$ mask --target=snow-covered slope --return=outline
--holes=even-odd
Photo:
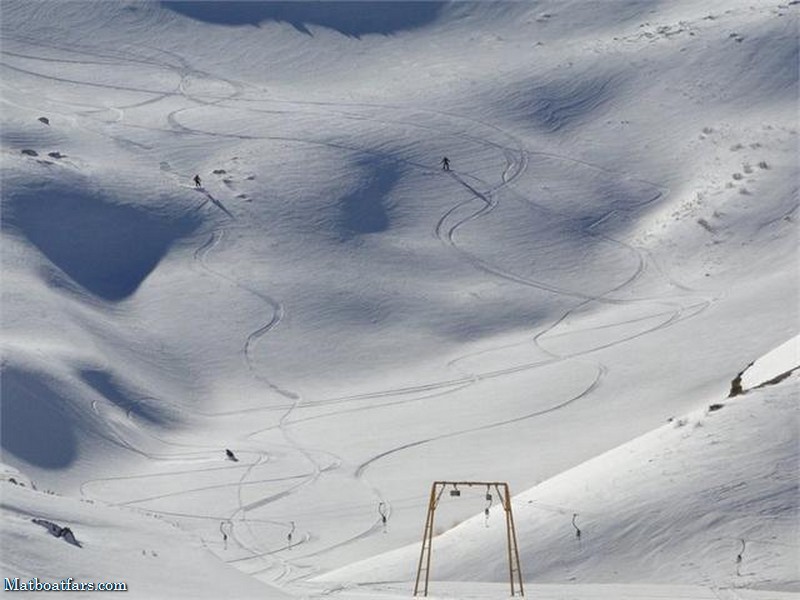
[[[695,411],[516,496],[512,503],[525,575],[532,581],[697,583],[718,590],[745,588],[798,591],[798,491],[797,465],[798,375],[788,381]],[[492,508],[488,520],[481,514],[434,538],[431,591],[435,591],[438,581],[500,581],[509,574],[502,506]],[[368,582],[375,581],[414,580],[419,544],[330,573],[323,580]],[[447,511],[454,500],[444,496],[436,513],[447,523]],[[461,492],[481,498],[483,490]]]
[[[53,585],[72,578],[68,585],[125,584],[125,597],[144,598],[226,598],[234,588],[236,598],[291,598],[273,587],[259,582],[220,562],[196,537],[180,530],[171,523],[155,514],[147,514],[124,508],[110,508],[91,500],[64,497],[31,488],[31,483],[18,473],[7,468],[3,474],[2,491],[3,542],[3,576],[18,579],[20,588],[30,582]],[[80,547],[69,544],[62,538],[53,536],[33,519],[48,521],[72,529]],[[99,592],[90,590],[89,596],[97,596]],[[40,589],[42,596],[53,595]]]
[[[691,429],[657,430],[666,421],[725,397],[737,372],[798,332],[797,180],[798,4],[775,1],[715,1],[307,3],[79,1],[61,3],[6,0],[2,3],[2,461],[59,495],[156,514],[242,572],[281,587],[418,541],[432,479],[506,479],[520,493],[639,437],[660,448]],[[528,553],[524,573],[554,582],[579,571],[583,581],[615,581],[611,562],[543,567]],[[665,574],[644,561],[631,581],[709,584],[699,571]],[[796,545],[764,563],[756,581],[783,585],[793,577],[784,568]],[[774,445],[753,457],[752,468],[790,447],[778,444],[785,424],[765,413],[759,422]],[[718,577],[719,545],[686,529],[674,547],[700,543]],[[749,394],[707,419],[725,432]],[[630,482],[643,507],[659,480]],[[453,523],[483,510],[469,502],[453,507]],[[389,521],[384,534],[378,509],[382,502]],[[441,172],[441,157],[449,156],[453,171]],[[495,578],[491,561],[480,577]],[[14,512],[28,500],[13,496]],[[526,538],[531,554],[544,549]]]

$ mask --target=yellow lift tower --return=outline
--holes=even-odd
[[[431,488],[429,503],[414,591],[414,596],[427,596],[431,562],[431,555],[434,524],[434,514],[441,498],[447,488],[451,487],[450,496],[458,498],[461,494],[459,487],[466,488],[475,486],[486,488],[486,499],[491,502],[491,490],[495,489],[502,502],[506,518],[507,542],[511,596],[524,596],[524,592],[519,558],[519,554],[511,503],[511,497],[508,484],[503,482],[457,481],[435,481]]]

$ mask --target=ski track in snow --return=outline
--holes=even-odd
[[[463,375],[455,378],[354,395],[308,400],[275,382],[256,361],[254,353],[259,341],[277,329],[285,315],[284,305],[271,296],[212,267],[209,262],[225,237],[226,227],[219,224],[193,255],[197,264],[208,273],[260,299],[268,309],[268,318],[248,335],[241,351],[252,377],[286,402],[281,404],[226,412],[196,414],[202,417],[243,416],[256,411],[284,411],[277,425],[252,431],[244,437],[250,439],[271,430],[279,429],[288,447],[304,458],[312,470],[277,479],[251,477],[257,468],[271,461],[269,452],[238,451],[242,457],[253,456],[249,463],[85,481],[81,487],[82,495],[105,483],[232,469],[244,470],[236,482],[194,487],[115,503],[174,518],[210,520],[229,523],[230,539],[244,555],[227,561],[232,564],[256,562],[254,574],[280,569],[277,581],[288,581],[293,571],[307,573],[310,568],[295,561],[328,552],[380,531],[379,521],[348,539],[341,540],[290,560],[283,555],[286,545],[267,548],[243,538],[258,538],[251,525],[266,524],[287,528],[286,522],[247,516],[251,512],[315,484],[325,473],[338,469],[344,461],[334,454],[306,447],[291,435],[291,425],[345,413],[354,413],[456,393],[482,381],[573,359],[591,360],[596,374],[583,390],[546,408],[511,418],[408,442],[380,452],[354,467],[355,479],[391,510],[391,505],[364,477],[366,470],[382,459],[405,450],[475,432],[514,424],[561,409],[592,394],[601,385],[608,368],[599,361],[585,358],[592,353],[651,334],[702,313],[717,297],[682,285],[670,278],[645,251],[593,230],[616,216],[616,208],[584,228],[583,233],[624,248],[636,257],[636,268],[620,283],[600,294],[590,295],[516,273],[482,258],[458,244],[458,230],[468,223],[479,220],[498,208],[501,192],[553,216],[554,211],[515,191],[513,184],[526,173],[531,155],[546,157],[603,173],[611,179],[625,176],[595,164],[554,153],[528,151],[519,139],[493,124],[450,112],[431,110],[423,111],[438,119],[436,128],[400,116],[410,108],[398,105],[299,101],[244,97],[246,93],[268,94],[263,90],[195,69],[181,55],[156,48],[126,48],[124,52],[107,52],[48,44],[49,48],[86,57],[82,59],[43,57],[5,51],[2,67],[60,83],[150,94],[152,98],[117,107],[85,107],[77,114],[99,125],[92,130],[150,155],[154,149],[103,129],[109,121],[100,117],[111,110],[119,127],[191,136],[202,136],[248,140],[281,140],[333,148],[371,155],[378,151],[331,140],[204,131],[181,123],[180,115],[197,107],[236,108],[249,104],[314,108],[321,116],[393,126],[413,127],[426,132],[455,137],[499,151],[505,163],[496,183],[488,183],[467,173],[449,172],[456,190],[469,193],[443,213],[433,228],[442,244],[476,269],[494,278],[576,300],[576,304],[527,341],[466,354],[447,363]],[[662,317],[653,327],[577,352],[560,354],[548,349],[546,343],[571,315],[593,303],[628,304],[651,303],[656,310],[651,314],[600,326],[607,328]],[[177,80],[173,89],[152,89],[81,81],[42,73],[10,64],[7,58],[56,63],[119,65],[139,64],[169,71]],[[224,487],[236,487],[238,506],[228,515],[203,515],[150,509],[147,502]],[[174,454],[147,453],[125,438],[124,432],[93,402],[92,408],[114,434],[108,440],[152,461],[207,461],[219,451],[213,448],[178,444],[147,435],[177,450]],[[551,358],[516,366],[477,372],[464,372],[459,365],[462,361],[522,344],[531,344]],[[668,284],[685,292],[685,303],[678,298],[619,298],[615,294],[633,286],[647,268],[654,268]],[[188,104],[165,115],[166,128],[139,126],[125,121],[125,110],[153,104],[172,97],[183,97]],[[384,399],[388,401],[364,406],[343,407],[331,413],[291,420],[297,407],[336,406]],[[289,487],[255,500],[245,501],[244,492],[247,485],[285,480]],[[192,79],[227,85],[228,94],[191,93]],[[652,187],[655,192],[625,210],[634,211],[654,202],[668,191],[653,183],[637,180]],[[216,196],[199,187],[205,198],[195,211],[211,203],[231,220],[236,218]],[[427,165],[395,156],[396,161],[430,174],[439,171]],[[486,131],[485,138],[459,130],[458,122]],[[292,112],[246,106],[244,111],[288,114]],[[313,539],[308,531],[292,545],[301,545]],[[220,543],[204,536],[204,544],[215,549]],[[332,462],[324,465],[316,455],[325,454]],[[183,180],[189,174],[172,173]],[[130,410],[127,418],[135,426]],[[600,328],[590,327],[572,333]]]
[[[615,210],[586,227],[586,232],[621,246],[635,254],[638,260],[636,270],[621,283],[600,295],[591,296],[559,288],[534,279],[526,278],[510,273],[477,257],[458,245],[455,238],[458,228],[491,212],[499,203],[493,198],[499,190],[508,186],[526,171],[528,154],[517,139],[503,131],[518,144],[520,160],[516,160],[507,147],[504,153],[507,163],[500,182],[493,187],[480,180],[475,180],[486,187],[482,193],[455,172],[451,171],[449,175],[476,198],[482,201],[483,205],[450,225],[446,225],[448,219],[463,207],[473,202],[472,198],[457,203],[442,215],[434,228],[439,239],[461,255],[477,269],[511,282],[540,289],[561,295],[581,298],[582,302],[566,311],[560,318],[534,336],[532,343],[553,359],[486,373],[467,374],[463,380],[443,383],[445,387],[462,381],[466,386],[484,379],[531,369],[584,355],[641,337],[674,324],[688,317],[683,314],[687,307],[679,306],[669,312],[666,320],[647,330],[577,353],[566,355],[556,354],[541,345],[541,338],[550,333],[576,311],[592,303],[606,303],[623,304],[656,300],[646,299],[609,300],[606,296],[630,286],[643,274],[647,264],[644,252],[627,244],[606,236],[594,234],[590,230],[611,217]],[[590,385],[578,395],[552,407],[515,418],[407,443],[378,454],[358,466],[355,473],[359,476],[376,461],[401,451],[459,435],[519,422],[557,410],[585,397],[598,387],[608,368],[601,363],[596,362],[597,375]],[[645,206],[657,200],[664,192],[659,191],[654,196],[633,207]],[[712,303],[707,299],[699,305],[700,309],[689,316],[696,316]],[[615,175],[606,169],[583,161],[574,162]],[[448,362],[448,366],[455,366],[458,362],[476,354],[469,354]],[[552,157],[574,160],[549,153],[540,153]],[[371,395],[365,394],[357,399],[369,399]],[[480,352],[484,353],[498,350],[494,348]],[[534,202],[527,200],[530,204],[536,206]],[[607,326],[617,326],[619,322]]]

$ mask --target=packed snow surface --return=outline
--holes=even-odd
[[[794,0],[453,2],[2,1],[0,25],[2,189],[2,569],[4,578],[125,582],[136,598],[294,597],[400,598],[412,592],[431,485],[434,480],[506,481],[511,486],[526,593],[547,599],[780,599],[800,593],[798,518],[798,201],[798,7]],[[509,594],[504,516],[495,501],[485,519],[485,490],[468,490],[437,508],[430,592],[437,598],[501,598]],[[70,528],[80,547],[52,534],[42,522]],[[745,394],[726,398],[739,372]]]

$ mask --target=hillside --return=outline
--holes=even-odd
[[[39,492],[3,484],[2,565],[9,576],[126,576],[124,552],[160,548],[152,576],[165,596],[216,593],[199,571],[238,595],[316,595],[339,576],[348,584],[412,579],[431,483],[435,479],[508,480],[519,508],[523,570],[531,585],[636,585],[797,592],[797,476],[796,376],[725,402],[736,374],[798,334],[798,3],[775,1],[306,2],[2,1],[0,25],[2,184],[2,460],[12,477],[33,481]],[[503,581],[502,552],[489,560],[483,552],[483,501],[450,505],[440,531],[448,556],[438,568],[458,597]],[[797,366],[786,346],[742,377],[748,388]],[[34,517],[68,522],[87,546],[75,550],[29,521]],[[749,544],[742,576],[730,573],[738,539],[778,541]],[[131,564],[132,595],[155,597],[141,569]],[[585,533],[576,552],[568,518],[576,513]],[[136,531],[129,549],[111,543]]]

